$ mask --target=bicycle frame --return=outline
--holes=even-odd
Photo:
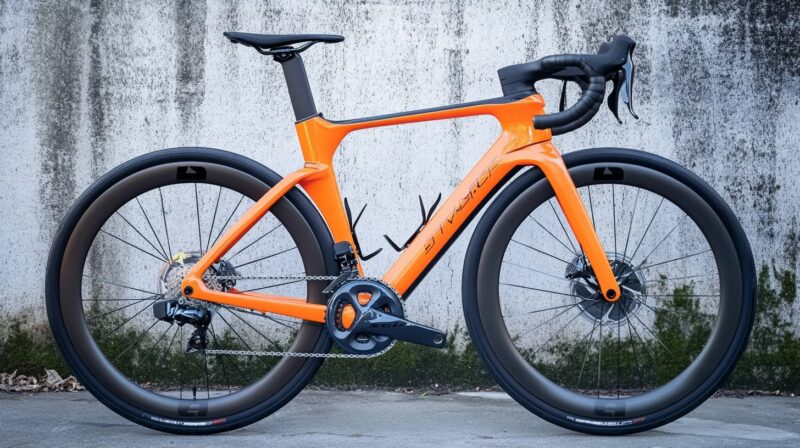
[[[382,279],[402,295],[426,274],[427,270],[498,185],[517,167],[532,165],[541,169],[554,191],[568,223],[594,271],[607,301],[612,302],[620,298],[620,290],[605,253],[562,158],[553,143],[551,131],[534,129],[533,122],[534,116],[544,114],[544,101],[538,93],[517,100],[502,102],[484,102],[346,122],[331,122],[318,115],[298,122],[296,128],[305,163],[304,167],[290,174],[273,187],[248,210],[191,269],[182,283],[182,290],[192,298],[317,322],[325,322],[326,305],[307,303],[306,299],[232,290],[225,292],[208,289],[202,279],[203,273],[222,257],[269,211],[270,207],[295,186],[302,187],[320,211],[335,242],[347,241],[355,248],[333,167],[333,157],[341,142],[351,132],[368,128],[481,115],[493,115],[503,127],[500,136],[439,208],[384,275]],[[363,273],[360,261],[357,268]]]

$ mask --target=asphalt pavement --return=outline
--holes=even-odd
[[[380,391],[334,391],[306,390],[276,414],[248,427],[214,436],[177,436],[160,433],[131,423],[105,408],[86,392],[23,394],[0,394],[0,447],[118,447],[234,446],[238,447],[291,446],[331,446],[476,447],[604,447],[800,447],[800,398],[785,397],[714,398],[678,421],[649,432],[623,437],[600,437],[583,435],[565,430],[539,419],[501,392],[460,393],[439,395],[412,394]]]

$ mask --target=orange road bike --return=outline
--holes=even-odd
[[[632,433],[660,426],[689,412],[713,393],[731,371],[745,347],[753,318],[755,274],[748,242],[732,211],[708,185],[683,167],[655,155],[629,149],[597,148],[560,155],[551,138],[588,124],[604,102],[607,81],[614,82],[607,104],[617,118],[620,99],[632,113],[634,40],[618,35],[592,55],[559,55],[499,69],[503,97],[449,106],[345,121],[328,120],[317,111],[300,54],[316,43],[342,42],[336,35],[264,35],[230,32],[225,37],[271,57],[283,67],[305,166],[284,177],[240,155],[208,148],[175,148],[148,153],[112,169],[83,193],[65,217],[51,249],[46,284],[48,315],[56,342],[76,376],[106,406],[138,424],[174,433],[211,433],[241,427],[269,415],[291,400],[311,380],[325,358],[366,358],[384,355],[398,340],[438,348],[448,345],[446,333],[406,318],[403,302],[472,218],[493,198],[473,232],[464,263],[462,293],[468,332],[489,373],[518,402],[537,415],[565,428],[596,434]],[[343,138],[355,130],[478,115],[493,115],[503,128],[499,137],[446,200],[422,208],[422,225],[402,244],[385,237],[400,256],[381,278],[365,277],[362,261],[376,255],[363,253],[355,232],[359,218],[341,198],[333,167],[333,156]],[[564,86],[559,111],[548,115],[534,84],[546,78],[576,83],[583,93],[569,109]]]

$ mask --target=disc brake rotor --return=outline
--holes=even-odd
[[[617,253],[608,253],[607,256],[611,263],[612,270],[615,274],[622,293],[620,299],[614,303],[605,303],[605,306],[597,306],[600,291],[596,281],[592,276],[582,274],[576,271],[584,269],[585,263],[584,258],[581,254],[573,258],[566,270],[565,277],[571,279],[570,292],[573,297],[582,317],[592,322],[624,322],[633,317],[646,302],[646,279],[642,271],[632,264],[630,258]]]

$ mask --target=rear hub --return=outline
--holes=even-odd
[[[194,326],[195,330],[187,343],[187,351],[204,350],[208,345],[207,328],[217,310],[218,306],[212,303],[185,297],[181,292],[181,284],[186,275],[202,256],[199,252],[179,252],[173,256],[171,261],[163,266],[158,275],[157,287],[162,299],[153,304],[153,314],[157,319],[182,326],[188,324]],[[211,267],[203,276],[203,280],[209,289],[217,291],[229,291],[235,284],[235,280],[218,280],[216,276],[236,276],[236,272],[231,264],[223,260]]]

